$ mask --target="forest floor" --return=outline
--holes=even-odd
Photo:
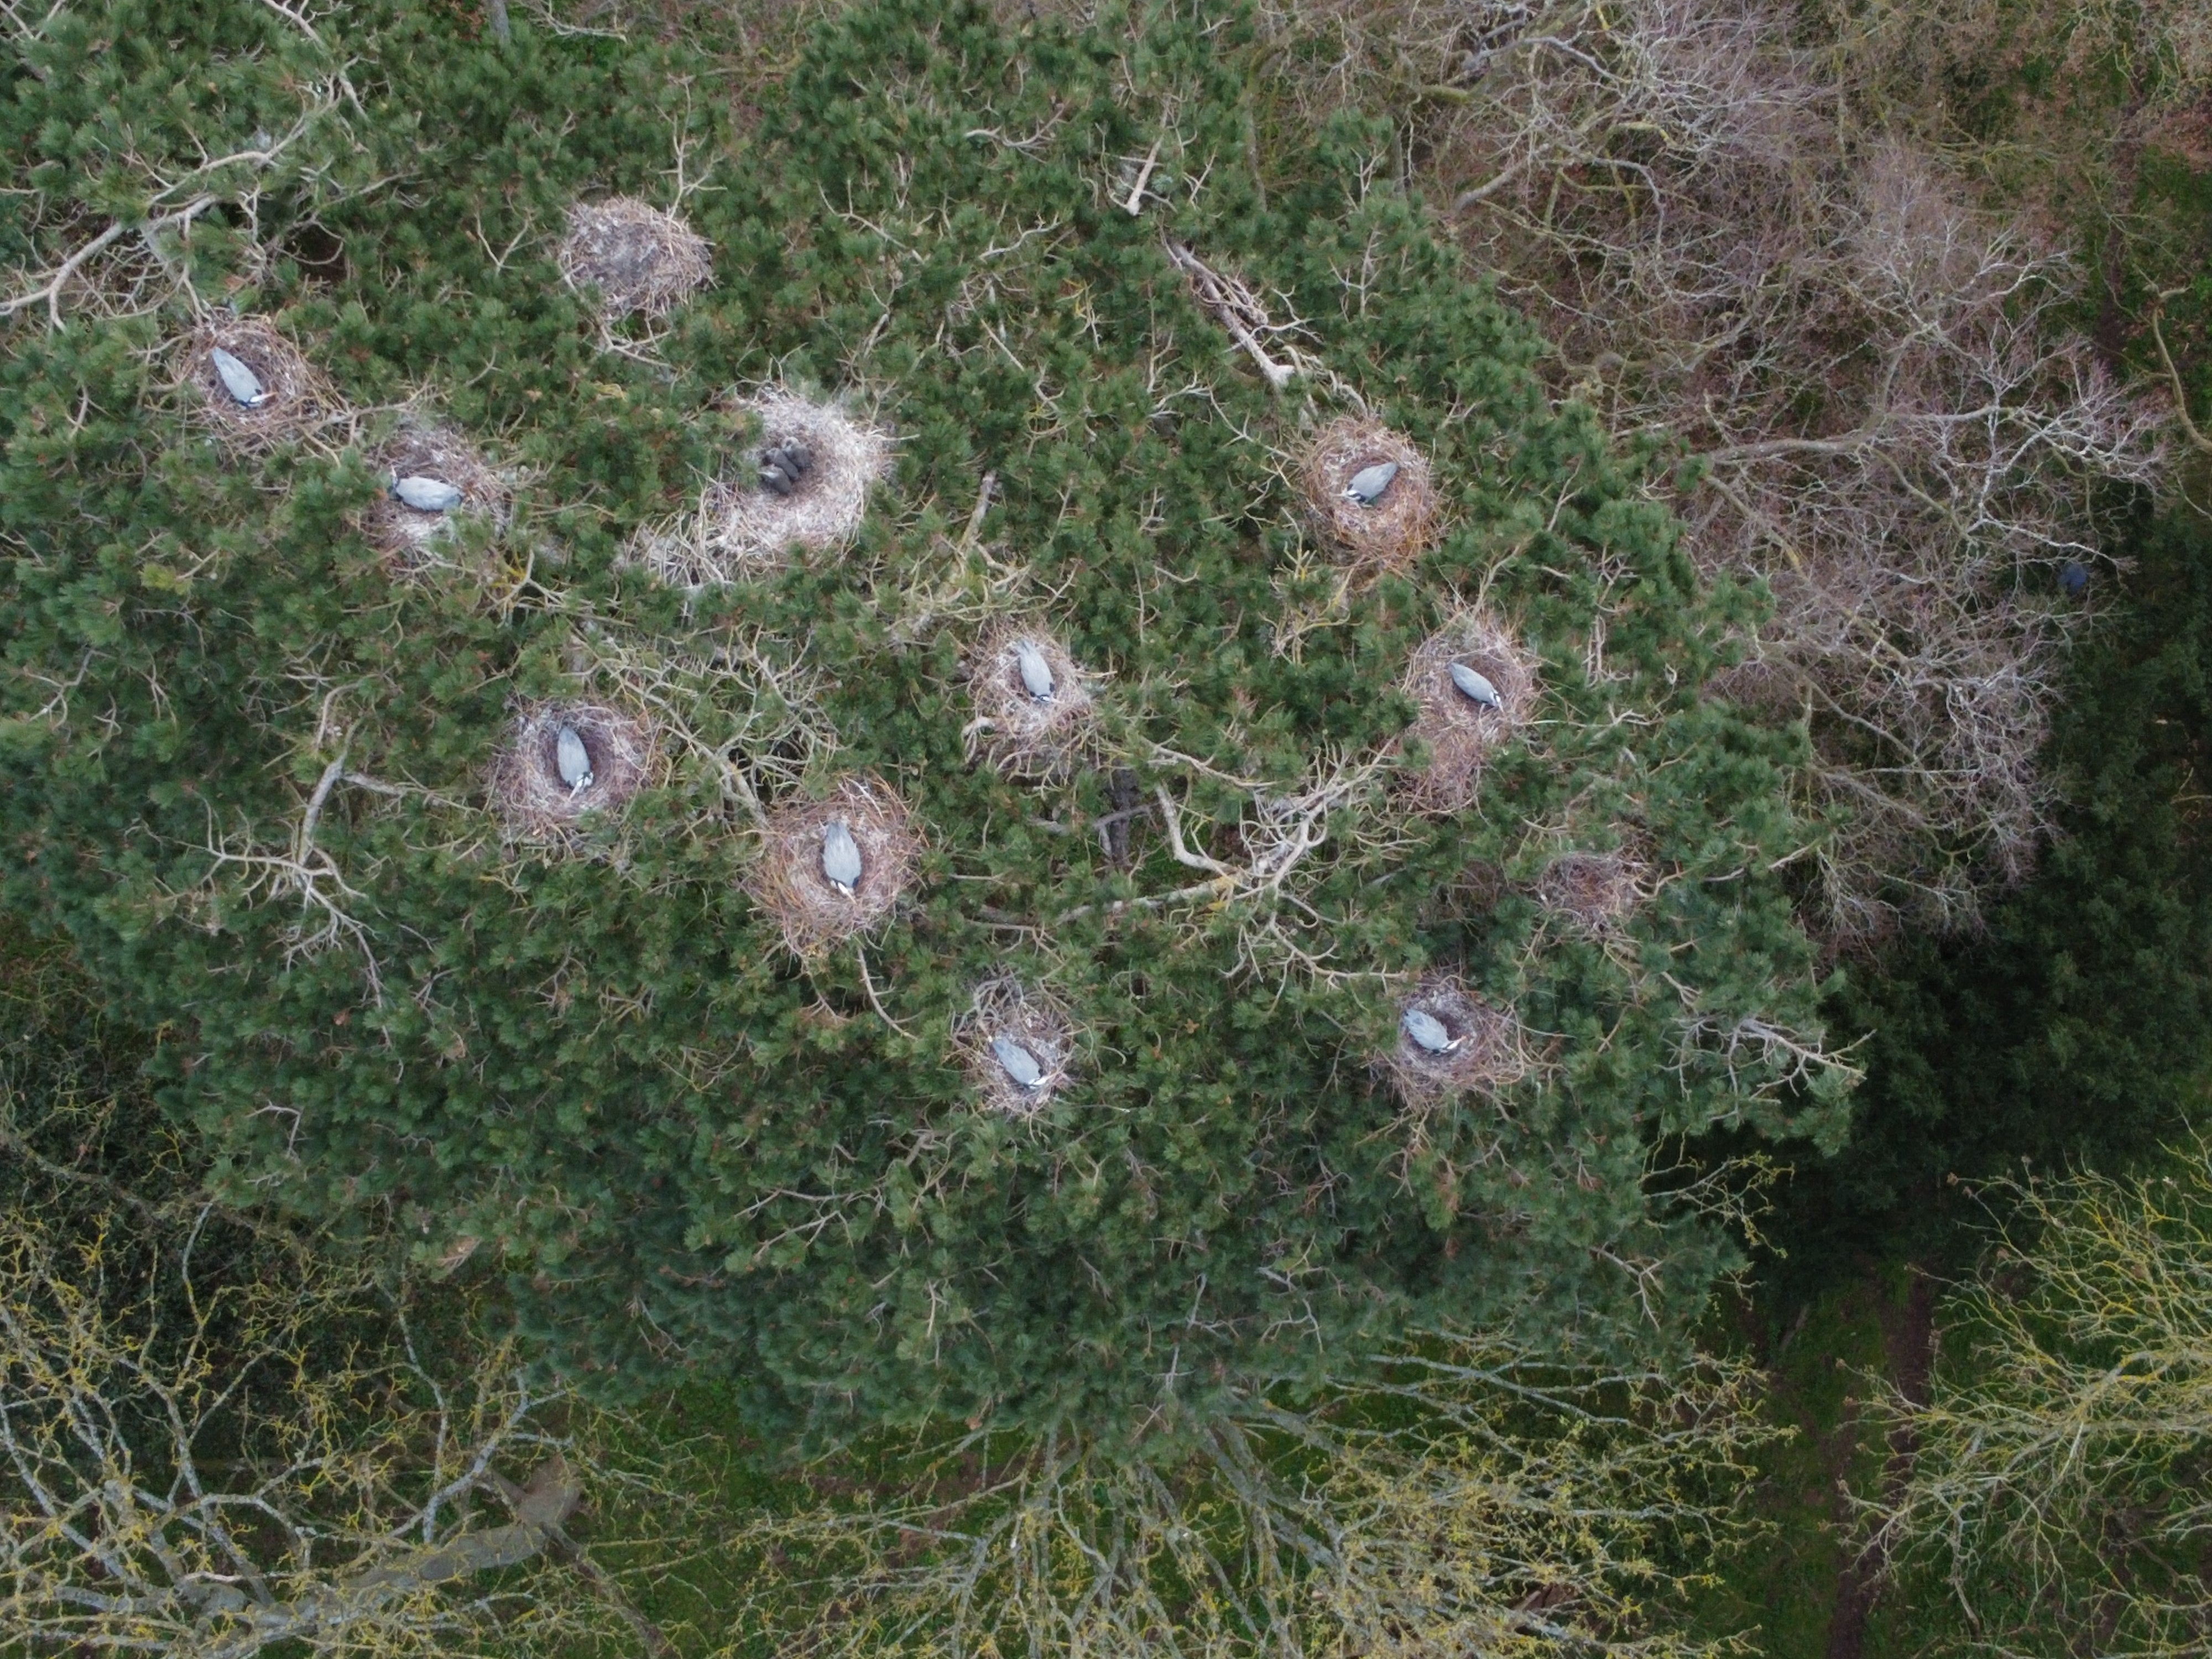
[[[1925,1651],[1923,1611],[1905,1604],[1863,1550],[1859,1507],[1909,1468],[1910,1447],[1890,1444],[1865,1404],[1877,1391],[1894,1387],[1917,1397],[1924,1391],[1935,1352],[1938,1283],[1909,1266],[1869,1270],[1781,1319],[1772,1319],[1753,1295],[1725,1305],[1712,1339],[1756,1358],[1768,1374],[1767,1408],[1777,1421],[1798,1431],[1767,1453],[1755,1504],[1773,1533],[1734,1563],[1695,1612],[1705,1633],[1747,1632],[1762,1659],[1905,1659]]]

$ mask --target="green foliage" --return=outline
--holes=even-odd
[[[1506,1327],[1582,1352],[1677,1339],[1732,1251],[1696,1194],[1652,1190],[1651,1152],[1719,1127],[1835,1143],[1850,1076],[1821,1061],[1810,954],[1771,871],[1814,835],[1784,804],[1791,745],[1698,695],[1754,612],[1745,592],[1699,590],[1674,533],[1584,409],[1551,407],[1528,368],[1536,344],[1391,184],[1389,134],[1346,118],[1264,179],[1250,170],[1238,25],[1172,17],[1088,33],[899,3],[839,18],[741,137],[691,47],[531,31],[501,52],[434,9],[368,5],[329,21],[356,94],[310,141],[357,170],[313,209],[347,250],[334,286],[271,260],[237,298],[276,319],[359,408],[423,387],[522,480],[514,525],[471,568],[397,579],[356,523],[379,481],[356,444],[226,456],[190,418],[153,349],[177,315],[18,326],[0,383],[9,900],[64,926],[125,1006],[193,1033],[160,1057],[166,1099],[222,1146],[229,1171],[319,1215],[382,1210],[433,1260],[502,1267],[526,1323],[611,1389],[691,1364],[732,1375],[776,1433],[946,1415],[1127,1428],[1273,1378],[1311,1379],[1415,1325]],[[876,399],[898,435],[896,469],[856,542],[688,598],[618,562],[629,535],[684,508],[736,458],[725,393],[773,380]],[[967,758],[962,650],[991,617],[1043,615],[1099,683],[1104,757],[1180,804],[1185,835],[1232,865],[1251,855],[1280,803],[1328,784],[1328,837],[1281,893],[1162,902],[1192,881],[1154,823],[1119,867],[1084,826],[1108,804],[1099,772],[1043,788]],[[866,945],[799,965],[743,887],[759,841],[738,800],[795,723],[818,738],[805,788],[872,769],[914,805],[927,847],[908,902]],[[1540,713],[1461,814],[1413,817],[1392,791],[1407,657],[1447,616],[1479,598],[1541,659]],[[1301,532],[1284,460],[1354,389],[1431,458],[1448,532],[1409,572],[1347,585]],[[482,783],[521,702],[575,694],[651,708],[670,766],[573,851],[503,841]],[[550,258],[567,204],[616,189],[666,202],[682,155],[688,216],[716,248],[716,282],[655,338],[603,325]],[[1407,1110],[1374,1070],[1413,975],[1434,966],[1516,1012],[1540,1065],[1509,1092]],[[980,981],[1011,971],[1066,1006],[1079,1032],[1072,1084],[1026,1123],[982,1109],[949,1038]],[[1529,885],[1553,850],[1632,839],[1662,880],[1615,938],[1583,938],[1542,914]],[[1315,371],[1271,393],[1163,252],[1163,228],[1260,292]],[[106,35],[183,37],[232,68],[291,35],[267,7],[114,5]],[[15,87],[12,134],[43,134],[90,59],[82,30]],[[182,122],[236,123],[220,77],[174,88]],[[1141,218],[1118,204],[1156,139],[1168,158]],[[47,204],[0,197],[26,247]],[[990,473],[998,494],[975,543],[959,532]]]

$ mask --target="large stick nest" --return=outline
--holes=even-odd
[[[763,437],[732,459],[736,475],[712,485],[689,518],[645,531],[632,544],[626,558],[672,585],[692,589],[732,583],[767,567],[795,544],[816,550],[841,548],[858,532],[866,514],[868,491],[887,467],[891,444],[886,433],[830,401],[815,402],[781,388],[771,388],[738,404],[737,411],[757,418]],[[788,495],[778,495],[759,482],[764,454],[770,449],[795,443],[810,451],[813,464]]]
[[[658,753],[650,726],[633,714],[598,703],[563,702],[539,703],[520,714],[509,741],[494,763],[487,784],[489,800],[513,836],[522,839],[562,839],[589,815],[617,808],[635,795],[649,781]],[[564,724],[574,729],[589,757],[592,782],[574,790],[562,780],[557,763],[558,734]]]
[[[963,1066],[986,1103],[1014,1116],[1027,1117],[1036,1114],[1067,1081],[1074,1052],[1074,1027],[1065,1012],[1048,998],[1010,978],[992,980],[977,988],[970,1010],[954,1022],[953,1038]],[[1019,1043],[1038,1061],[1044,1075],[1037,1085],[1027,1088],[1015,1082],[994,1056],[992,1039],[1003,1036]]]
[[[1613,931],[1647,896],[1645,866],[1630,854],[1569,851],[1553,858],[1534,885],[1535,896],[1546,909],[1584,932],[1597,935]]]
[[[765,846],[747,889],[756,902],[777,921],[787,948],[801,958],[815,957],[833,943],[865,932],[889,914],[908,887],[922,844],[907,806],[889,786],[874,776],[856,775],[844,778],[825,799],[789,801],[772,812],[765,830]],[[822,872],[823,836],[830,823],[842,820],[861,854],[861,873],[850,896],[833,886]]]
[[[711,246],[679,218],[630,197],[611,197],[597,203],[573,204],[556,259],[564,279],[575,289],[597,289],[604,313],[610,319],[635,313],[659,318],[708,282],[712,275]]]
[[[370,542],[402,569],[416,569],[434,562],[439,542],[451,540],[458,520],[469,516],[486,517],[496,526],[505,525],[511,507],[511,491],[467,441],[445,428],[416,427],[401,429],[377,450],[374,459],[384,488],[363,513],[363,532]],[[423,477],[447,483],[462,491],[461,505],[444,512],[425,512],[409,507],[392,492],[394,481],[406,477]]]
[[[1048,778],[1061,775],[1079,756],[1085,738],[1095,726],[1097,710],[1081,668],[1057,638],[1044,628],[1017,620],[1001,623],[982,636],[967,658],[966,672],[975,717],[963,733],[971,759],[979,749],[1010,775]],[[1048,665],[1054,684],[1052,698],[1043,702],[1030,695],[1021,676],[1018,646],[1029,642]]]
[[[1425,770],[1404,774],[1410,799],[1419,811],[1455,811],[1474,799],[1486,761],[1532,721],[1540,692],[1537,660],[1497,618],[1480,611],[1462,613],[1418,648],[1410,660],[1406,688],[1418,708],[1409,735],[1426,744],[1431,758]],[[1479,705],[1457,689],[1449,672],[1455,661],[1486,678],[1499,695],[1499,709]]]
[[[198,413],[225,440],[244,448],[270,448],[306,437],[340,410],[339,398],[304,355],[265,318],[220,318],[206,324],[185,339],[178,366],[179,380],[198,406]],[[265,394],[262,402],[250,408],[239,403],[223,384],[210,354],[217,347],[234,356],[252,372]]]
[[[1420,982],[1401,1012],[1418,1010],[1439,1020],[1455,1045],[1449,1053],[1435,1054],[1414,1042],[1401,1024],[1379,1064],[1408,1105],[1424,1108],[1455,1094],[1492,1097],[1527,1075],[1531,1065],[1518,1023],[1510,1011],[1486,1000],[1449,975],[1433,975]]]
[[[1370,417],[1342,417],[1321,428],[1300,459],[1297,481],[1307,515],[1319,533],[1356,566],[1379,570],[1402,567],[1419,556],[1432,541],[1438,518],[1438,505],[1427,459],[1407,438]],[[1350,480],[1366,467],[1394,461],[1400,470],[1376,502],[1364,506],[1346,493]]]

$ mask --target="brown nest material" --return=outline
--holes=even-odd
[[[953,1036],[963,1065],[988,1105],[1017,1117],[1034,1116],[1067,1081],[1074,1054],[1074,1029],[1066,1012],[1048,999],[1010,978],[988,981],[977,988],[970,1011],[955,1021]],[[994,1039],[1006,1039],[1019,1045],[1038,1065],[1042,1074],[1035,1086],[1025,1086],[1017,1081],[994,1052]]]
[[[1645,896],[1645,866],[1628,854],[1570,851],[1553,857],[1534,884],[1535,896],[1545,908],[1587,933],[1601,933],[1611,931],[1636,909]]]
[[[794,544],[817,550],[840,548],[857,532],[866,515],[868,492],[887,467],[890,447],[889,435],[831,402],[816,402],[778,387],[739,404],[738,411],[758,419],[763,437],[735,459],[736,478],[713,485],[690,518],[649,530],[634,540],[626,559],[672,585],[692,589],[732,583],[771,563]],[[765,452],[796,442],[810,453],[813,463],[788,495],[778,495],[759,482]]]
[[[862,933],[890,913],[908,886],[922,845],[907,806],[890,787],[876,777],[855,775],[844,778],[825,799],[790,801],[773,811],[765,830],[765,846],[749,888],[753,899],[779,923],[787,946],[799,957],[811,957],[842,939]],[[861,872],[849,895],[833,885],[823,872],[823,836],[832,823],[842,821],[858,848]]]
[[[1297,481],[1307,514],[1321,535],[1357,565],[1380,569],[1401,567],[1418,556],[1431,542],[1438,519],[1438,503],[1426,459],[1407,438],[1372,418],[1345,416],[1322,428],[1305,451],[1299,465]],[[1347,493],[1350,479],[1371,465],[1395,462],[1400,470],[1376,501],[1364,505]]]
[[[980,750],[1006,771],[1025,776],[1050,777],[1062,774],[1079,754],[1083,739],[1095,724],[1096,709],[1082,670],[1061,643],[1048,629],[1019,621],[1009,621],[994,627],[978,641],[967,659],[966,672],[975,717],[963,732],[971,759]],[[1048,700],[1032,696],[1024,678],[1021,646],[1030,646],[1048,671],[1053,686]]]
[[[1401,1011],[1426,1013],[1443,1025],[1454,1045],[1448,1053],[1435,1053],[1415,1042],[1401,1024],[1380,1062],[1408,1105],[1426,1106],[1452,1095],[1495,1096],[1528,1073],[1530,1064],[1518,1024],[1510,1011],[1486,1001],[1450,977],[1439,975],[1424,980]]]
[[[363,531],[372,544],[404,568],[431,562],[436,543],[452,538],[458,520],[472,516],[487,518],[496,526],[507,522],[512,497],[505,483],[465,439],[442,428],[403,429],[378,450],[374,460],[384,487],[363,514]],[[419,510],[404,503],[393,491],[396,480],[419,477],[449,484],[462,492],[462,503],[443,512]]]
[[[647,783],[656,754],[650,726],[634,715],[604,705],[580,702],[547,702],[527,710],[518,719],[511,738],[495,762],[487,784],[490,802],[513,835],[526,839],[558,838],[580,825],[589,815],[617,807],[635,796]],[[574,790],[562,780],[557,760],[558,735],[564,725],[575,730],[590,760],[591,783]]]
[[[298,348],[264,318],[216,319],[195,331],[184,343],[179,377],[198,403],[199,414],[225,439],[248,448],[271,447],[299,440],[322,424],[337,407],[337,396]],[[264,395],[252,407],[240,404],[225,386],[210,354],[217,348],[230,353],[251,371]]]
[[[575,204],[569,209],[568,230],[558,251],[558,266],[571,288],[597,289],[605,314],[611,319],[637,313],[658,318],[708,282],[712,274],[711,246],[679,218],[630,197],[611,197],[595,203]]]
[[[1495,618],[1477,611],[1462,614],[1422,645],[1412,656],[1405,687],[1419,710],[1408,735],[1425,742],[1431,756],[1426,770],[1406,774],[1413,803],[1422,811],[1455,811],[1474,799],[1488,757],[1511,740],[1533,720],[1540,690],[1537,659]],[[1494,708],[1475,702],[1457,687],[1450,672],[1456,662],[1486,678],[1497,693],[1499,706]]]

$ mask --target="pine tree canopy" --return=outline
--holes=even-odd
[[[1792,743],[1699,692],[1757,620],[1756,594],[1705,586],[1590,411],[1544,395],[1533,335],[1432,232],[1398,184],[1391,132],[1346,117],[1261,163],[1259,70],[1237,16],[1189,6],[1087,30],[931,0],[884,0],[826,21],[773,89],[733,100],[712,39],[629,40],[516,23],[505,46],[450,4],[373,0],[303,27],[250,0],[115,0],[56,12],[19,51],[1,121],[0,258],[16,296],[66,277],[10,316],[0,393],[9,902],[68,931],[119,1005],[168,1034],[155,1063],[167,1108],[213,1136],[233,1176],[319,1215],[380,1208],[448,1270],[507,1273],[525,1323],[611,1389],[696,1366],[732,1379],[765,1429],[828,1434],[929,1416],[1134,1425],[1276,1381],[1295,1386],[1426,1327],[1509,1328],[1589,1355],[1678,1335],[1732,1255],[1718,1180],[1674,1169],[1684,1140],[1717,1128],[1836,1145],[1851,1073],[1821,1053],[1816,963],[1781,884],[1820,838],[1787,805]],[[885,437],[884,466],[854,534],[755,553],[726,581],[666,580],[638,550],[702,535],[759,494],[763,411],[788,394]],[[1317,433],[1346,418],[1386,426],[1425,462],[1434,533],[1414,558],[1350,561],[1298,490]],[[622,195],[678,215],[706,243],[712,281],[666,307],[616,317],[558,262],[572,208]],[[1471,617],[1507,640],[1474,799],[1440,806],[1408,664],[1443,629]],[[794,938],[765,861],[878,805],[902,844],[854,831],[885,907],[866,927]],[[405,558],[372,535],[410,431],[468,445],[505,498]],[[244,442],[196,375],[210,332],[258,319],[305,364],[295,422]],[[1082,709],[1065,751],[1032,766],[981,714],[980,645],[1018,635]],[[501,769],[564,721],[627,797],[551,828],[501,811]],[[1486,1071],[1405,1057],[1401,1016],[1423,994],[1483,1026]],[[1571,851],[1610,857],[1624,902],[1581,921],[1547,880]],[[1056,1070],[1030,1097],[984,1069],[1010,1032]]]

